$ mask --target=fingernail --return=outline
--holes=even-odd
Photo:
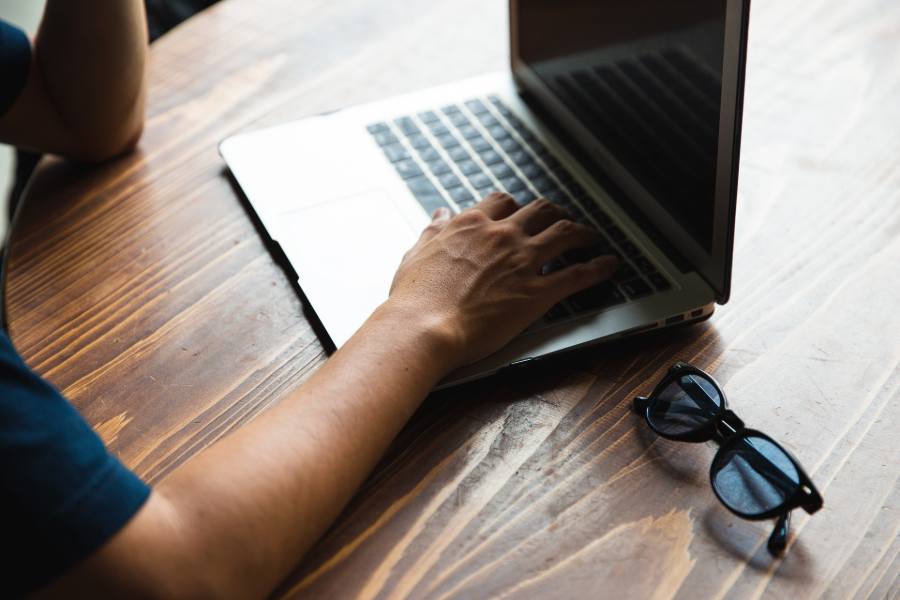
[[[432,220],[435,221],[447,219],[450,215],[450,211],[445,207],[439,207],[433,212],[432,216]]]

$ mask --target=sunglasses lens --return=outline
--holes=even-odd
[[[722,407],[722,398],[714,385],[706,378],[696,374],[685,374],[674,379],[659,393],[649,409],[649,418],[655,429],[662,434],[675,435],[683,435],[702,428],[718,415]]]
[[[717,456],[713,466],[712,483],[721,499],[732,509],[749,516],[759,515],[779,507],[796,492],[799,486],[799,475],[793,462],[785,452],[772,442],[764,438],[751,435],[747,435],[731,445]]]

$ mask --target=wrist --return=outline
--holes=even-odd
[[[441,378],[457,367],[461,365],[463,341],[455,320],[446,315],[394,299],[390,299],[376,309],[370,320],[381,323],[391,331],[394,338],[404,338],[416,347],[418,354],[427,366],[433,367]]]

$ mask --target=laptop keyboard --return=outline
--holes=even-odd
[[[571,251],[544,267],[545,273],[602,255],[616,255],[622,263],[612,280],[579,293],[552,308],[544,317],[542,324],[554,324],[581,314],[594,312],[670,289],[671,283],[585,191],[528,127],[496,96],[477,98],[385,122],[370,124],[367,129],[425,211],[429,214],[441,206],[456,213],[474,206],[481,198],[494,191],[508,192],[523,206],[541,196],[568,211],[574,220],[598,230],[602,241],[591,247]]]

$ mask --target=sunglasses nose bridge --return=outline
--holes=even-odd
[[[739,433],[745,429],[745,423],[734,412],[730,410],[725,410],[719,422],[720,428],[723,424],[728,429],[725,431],[720,431],[721,433],[731,435]]]

